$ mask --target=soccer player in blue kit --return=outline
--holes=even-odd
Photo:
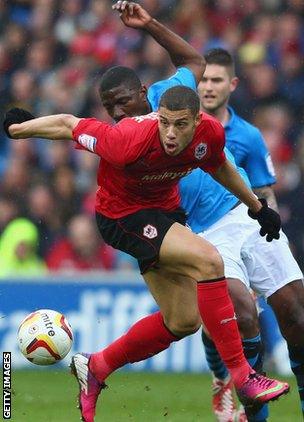
[[[243,337],[243,345],[245,354],[256,370],[261,370],[262,362],[262,350],[255,304],[246,290],[245,285],[250,286],[256,292],[267,299],[275,313],[282,333],[287,341],[291,367],[296,376],[303,410],[304,362],[304,344],[297,333],[303,332],[304,298],[302,274],[291,254],[286,237],[282,234],[280,240],[274,242],[271,246],[263,239],[261,243],[242,226],[243,233],[238,237],[242,219],[235,197],[232,212],[231,207],[232,197],[214,183],[208,184],[208,176],[195,172],[186,179],[181,181],[182,205],[189,213],[189,223],[194,231],[201,234],[217,247],[224,260],[226,275],[229,280],[229,287],[238,318],[239,327]],[[266,198],[273,208],[277,208],[275,197],[271,187],[275,180],[274,170],[268,150],[258,129],[239,117],[228,104],[230,95],[237,86],[238,80],[235,76],[233,59],[229,53],[222,49],[215,49],[208,52],[205,57],[207,63],[205,73],[199,85],[199,91],[203,110],[217,117],[224,125],[226,137],[226,145],[233,154],[237,165],[245,169],[254,192],[261,198]],[[230,401],[232,397],[231,382],[211,340],[203,332],[203,340],[209,365],[214,374],[213,387],[214,392],[213,407],[219,421],[230,421],[235,410],[234,403]],[[245,409],[250,421],[265,421],[268,414],[266,405],[261,409]],[[210,213],[213,218],[213,225],[211,218],[205,219]]]
[[[160,97],[163,92],[174,85],[182,84],[190,87],[196,90],[196,80],[193,76],[191,66],[186,65],[179,67],[180,63],[174,63],[174,59],[172,59],[174,64],[178,67],[176,74],[166,80],[155,83],[148,90],[143,86],[134,72],[130,69],[120,66],[109,69],[102,77],[100,85],[100,95],[104,106],[110,115],[114,120],[118,121],[125,117],[138,114],[145,114],[158,108],[158,102]],[[240,281],[240,289],[243,294],[242,299],[239,304],[240,311],[237,311],[240,321],[252,322],[250,326],[251,331],[245,333],[245,338],[250,339],[244,342],[246,355],[257,367],[260,362],[260,345],[258,325],[255,305],[248,291]],[[231,210],[237,203],[236,198],[232,197],[227,202],[226,191],[221,193],[226,199],[221,202],[221,195],[217,198],[210,193],[208,198],[213,207],[219,203],[221,208],[220,215],[223,216]],[[261,151],[264,153],[261,165],[271,168],[271,162],[264,143],[260,136]],[[229,421],[234,415],[235,409],[231,409],[231,414],[227,416],[227,409],[223,407],[222,412],[217,413],[218,420],[223,421]],[[257,414],[250,420],[265,420],[266,414],[265,409]],[[192,206],[189,205],[188,212],[195,209],[200,208],[200,204],[196,203],[195,196],[192,199]],[[273,184],[275,180],[273,175],[269,174],[270,178],[265,185]],[[210,224],[216,221],[216,218],[212,220],[216,213],[209,212]],[[134,25],[125,17],[123,20],[128,26],[139,27]],[[302,276],[300,271],[296,272],[294,280]],[[254,173],[254,164],[250,163],[249,169]],[[174,57],[169,50],[171,46],[165,45],[171,57]],[[198,222],[199,232],[203,231],[202,226]],[[202,188],[201,195],[206,194],[207,190]],[[260,133],[251,126],[255,135]],[[222,368],[222,374],[226,379],[225,369]],[[217,184],[210,188],[217,190]],[[188,178],[191,184],[192,174]],[[284,280],[275,280],[277,284]],[[227,390],[224,390],[224,397],[226,397]],[[198,192],[201,186],[196,185]],[[186,50],[184,50],[184,56],[187,57]],[[282,321],[281,329],[285,326]],[[257,186],[262,186],[265,182],[263,182]],[[300,296],[304,294],[300,291]],[[260,194],[263,192],[256,192]]]

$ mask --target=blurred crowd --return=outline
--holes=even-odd
[[[141,0],[141,4],[153,15],[191,43],[201,54],[214,47],[224,47],[234,55],[241,83],[232,98],[232,104],[238,113],[261,129],[272,155],[278,179],[275,188],[285,229],[296,257],[303,269],[304,263],[304,94],[304,1],[299,0]],[[111,8],[112,0],[0,0],[0,104],[1,116],[8,109],[15,106],[25,108],[37,116],[63,112],[109,120],[99,101],[97,90],[100,75],[112,65],[120,64],[134,68],[146,85],[167,76],[174,71],[165,51],[144,32],[125,28]],[[16,275],[18,263],[28,257],[27,274],[54,271],[128,269],[137,267],[133,259],[106,246],[95,230],[94,205],[97,159],[93,154],[75,151],[70,143],[59,141],[55,143],[37,140],[30,142],[8,140],[1,130],[0,138],[0,276],[9,274],[5,270],[11,258],[14,262]],[[17,256],[12,258],[10,253],[1,254],[4,242]],[[9,240],[17,230],[19,242]]]

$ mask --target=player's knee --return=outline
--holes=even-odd
[[[202,266],[202,270],[204,274],[205,279],[212,279],[216,278],[221,277],[224,275],[224,267],[222,258],[216,248],[212,248],[209,252],[205,259],[204,265]]]
[[[200,328],[201,324],[201,320],[199,314],[195,314],[197,315],[189,315],[185,316],[182,318],[175,318],[169,319],[165,321],[166,325],[170,331],[174,334],[179,337],[184,337],[195,333]]]
[[[297,308],[299,309],[294,309],[293,312],[287,312],[285,318],[285,324],[286,330],[285,337],[287,336],[288,338],[289,330],[293,332],[302,333],[304,333],[304,309],[301,307]]]
[[[248,311],[245,311],[240,314],[237,313],[237,321],[239,330],[243,338],[251,338],[256,336],[259,332],[259,324],[258,319],[255,314],[252,313]]]
[[[239,283],[240,288],[236,288],[237,284],[233,282],[229,284],[229,291],[234,307],[235,312],[237,316],[238,328],[244,338],[251,338],[256,336],[259,332],[259,322],[258,315],[255,302],[253,300],[247,289],[243,289],[243,285]]]
[[[201,248],[197,247],[196,248],[193,259],[193,264],[195,272],[195,280],[204,280],[213,279],[224,275],[224,268],[222,259],[218,251],[214,246],[210,244],[207,248],[205,246]]]

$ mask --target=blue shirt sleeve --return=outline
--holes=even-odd
[[[275,172],[271,157],[261,133],[258,129],[254,129],[256,130],[251,134],[253,135],[250,143],[250,147],[244,167],[247,173],[251,183],[252,188],[257,188],[269,185],[276,183]]]
[[[250,184],[249,178],[246,171],[241,167],[236,165],[236,163],[233,155],[227,147],[224,148],[224,149],[226,157],[234,166],[237,170],[240,175],[248,187],[251,187],[251,182]]]
[[[180,67],[175,74],[170,77],[169,78],[155,83],[149,87],[147,97],[153,111],[156,111],[158,108],[160,98],[163,93],[170,88],[180,85],[186,86],[196,91],[196,80],[193,73],[189,68],[185,67]]]

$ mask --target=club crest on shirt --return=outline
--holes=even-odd
[[[202,142],[198,144],[195,149],[194,155],[196,159],[200,160],[206,155],[207,149],[207,144]]]
[[[143,235],[148,238],[151,239],[156,238],[158,234],[157,229],[153,226],[149,224],[143,228]]]

